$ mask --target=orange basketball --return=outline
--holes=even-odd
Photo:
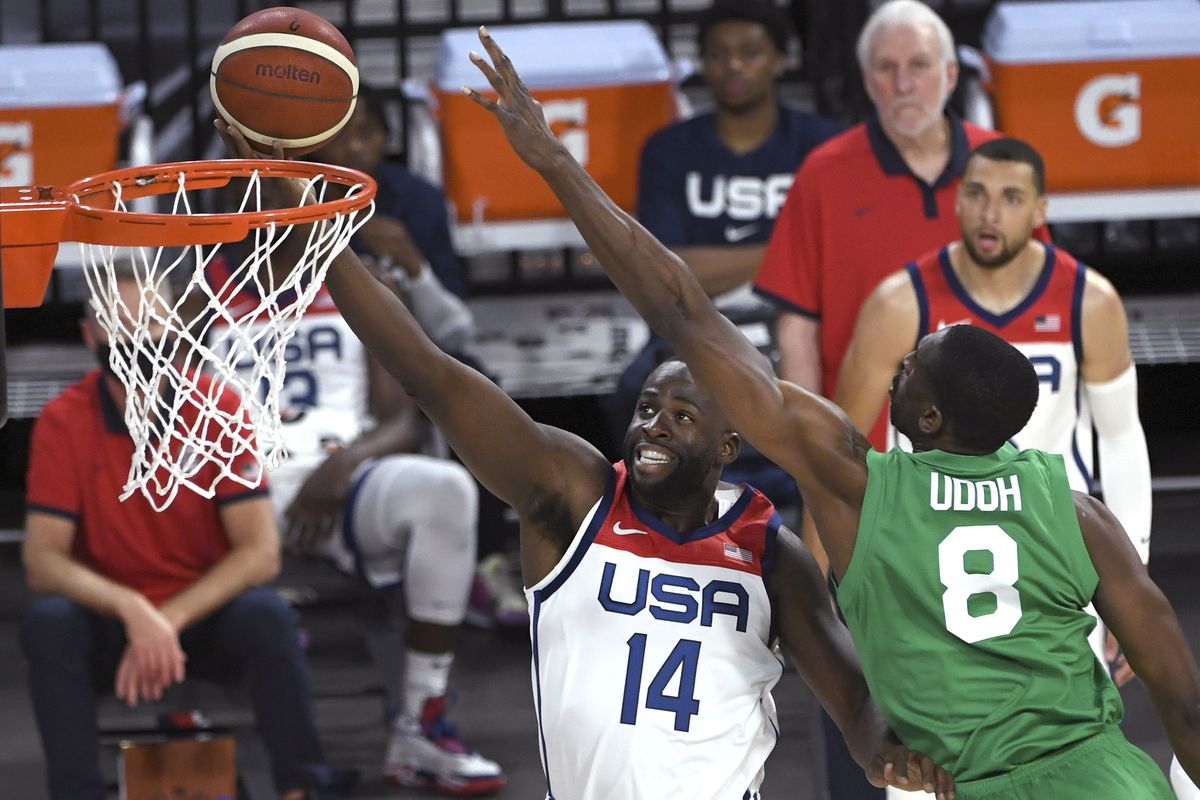
[[[352,116],[360,81],[352,48],[338,29],[317,14],[295,8],[275,7],[262,10],[243,18],[228,33],[215,51],[209,84],[217,114],[240,130],[254,149],[270,153],[272,140],[279,140],[289,155],[299,155],[318,148],[334,136]]]

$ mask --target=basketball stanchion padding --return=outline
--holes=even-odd
[[[261,468],[272,469],[286,457],[280,427],[280,391],[285,380],[285,349],[333,260],[373,212],[376,184],[362,172],[323,164],[277,160],[224,160],[174,163],[116,170],[63,187],[0,188],[4,301],[8,307],[40,304],[60,241],[78,241],[92,307],[111,343],[109,367],[126,388],[125,422],[134,441],[134,453],[122,500],[140,490],[156,509],[165,508],[183,486],[210,498],[225,477],[250,487],[258,485]],[[170,213],[129,212],[128,201],[153,195],[172,195]],[[243,243],[225,254],[229,269],[218,285],[210,285],[205,269],[225,244]],[[295,263],[283,276],[271,267],[275,251],[287,242]],[[284,196],[303,198],[296,206],[277,208],[277,181],[298,181]],[[134,279],[140,292],[135,308],[123,302],[117,282]],[[232,470],[233,461],[248,451],[255,456],[259,469],[245,475]],[[217,402],[228,386],[241,397],[236,409]],[[233,212],[200,213],[202,207],[237,208]],[[213,202],[201,203],[200,194],[219,192]],[[158,339],[149,333],[162,327],[166,332]],[[227,190],[233,178],[244,181]]]

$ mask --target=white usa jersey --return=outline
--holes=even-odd
[[[336,307],[323,285],[299,322],[294,336],[285,349],[286,372],[280,395],[282,433],[288,453],[288,459],[271,474],[272,496],[277,511],[286,508],[307,474],[327,457],[330,447],[351,442],[373,423],[368,411],[368,379],[366,350]],[[261,300],[248,284],[229,297],[221,298],[231,318],[242,321],[255,312]],[[229,270],[227,261],[220,254],[206,267],[206,278],[215,291],[228,284]],[[222,319],[214,320],[212,340],[219,343]],[[247,359],[237,365],[243,376],[250,365]]]
[[[780,519],[769,501],[754,489],[721,484],[717,492],[718,519],[687,534],[675,532],[630,500],[624,464],[617,463],[607,491],[588,514],[560,562],[543,580],[526,591],[532,612],[533,688],[539,723],[539,743],[547,779],[547,797],[556,800],[681,800],[758,798],[764,764],[779,734],[771,690],[782,673],[782,660],[772,651],[771,608],[767,587]]]
[[[920,319],[918,338],[948,325],[969,323],[985,328],[1019,349],[1033,364],[1039,380],[1039,400],[1028,423],[1012,441],[1019,448],[1033,448],[1063,455],[1072,490],[1090,492],[1094,475],[1091,416],[1082,392],[1078,368],[1082,357],[1081,310],[1087,268],[1064,251],[1044,243],[1045,263],[1029,294],[1013,308],[1002,314],[992,313],[975,302],[954,272],[947,246],[906,266],[917,296]]]

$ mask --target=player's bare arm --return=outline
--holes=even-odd
[[[859,312],[853,337],[844,357],[834,398],[837,403],[860,430],[869,430],[874,423],[885,400],[889,386],[903,357],[914,348],[918,337],[919,315],[916,294],[907,271],[901,270],[886,277],[867,298]]]
[[[1200,674],[1174,611],[1161,591],[1150,578],[1113,513],[1095,498],[1075,492],[1075,508],[1086,546],[1099,578],[1094,604],[1102,619],[1122,644],[1130,664],[1146,686],[1179,761],[1193,781],[1200,781]]]
[[[748,245],[698,245],[675,247],[674,251],[690,268],[705,291],[711,296],[730,291],[752,280],[765,253],[765,244]]]
[[[772,603],[783,648],[843,734],[853,756],[866,772],[869,780],[876,786],[893,785],[903,789],[935,792],[938,800],[954,798],[953,777],[923,754],[903,747],[886,723],[872,700],[848,631],[834,613],[824,578],[816,562],[794,533],[781,527],[777,537],[777,555],[771,578]]]
[[[1128,323],[1123,304],[1115,289],[1107,279],[1092,269],[1087,269],[1082,302],[1082,326],[1083,356],[1080,366],[1080,376],[1083,381],[1090,383],[1106,382],[1117,377],[1133,364],[1128,341]]]
[[[664,337],[688,365],[697,382],[709,392],[738,431],[768,457],[793,475],[813,510],[823,534],[837,540],[826,543],[836,568],[842,569],[848,562],[858,524],[858,508],[866,485],[865,440],[834,404],[776,378],[769,363],[731,322],[718,312],[686,265],[606,196],[552,133],[509,59],[483,28],[479,36],[491,59],[491,64],[475,53],[472,59],[499,95],[499,103],[464,87],[466,94],[498,119],[512,147],[525,162],[539,172],[559,198],[608,275],[655,331]]]
[[[583,519],[605,490],[612,468],[602,454],[579,437],[535,422],[490,380],[440,350],[424,333],[400,299],[372,276],[349,247],[336,256],[325,282],[340,312],[371,354],[402,386],[444,436],[466,466],[487,489],[516,510],[521,519],[522,565],[526,586],[542,579],[557,562]],[[216,124],[230,152],[241,159],[254,156],[241,134],[218,120]],[[274,156],[283,157],[278,146]]]

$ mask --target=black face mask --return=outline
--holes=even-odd
[[[139,373],[145,382],[149,383],[157,371],[155,358],[152,351],[145,349],[139,349],[136,354],[136,359],[131,359],[130,347],[127,342],[118,339],[118,358],[127,365],[133,362],[133,366]],[[119,378],[110,361],[112,346],[109,342],[98,346],[96,350],[96,357],[102,370],[114,376]]]

